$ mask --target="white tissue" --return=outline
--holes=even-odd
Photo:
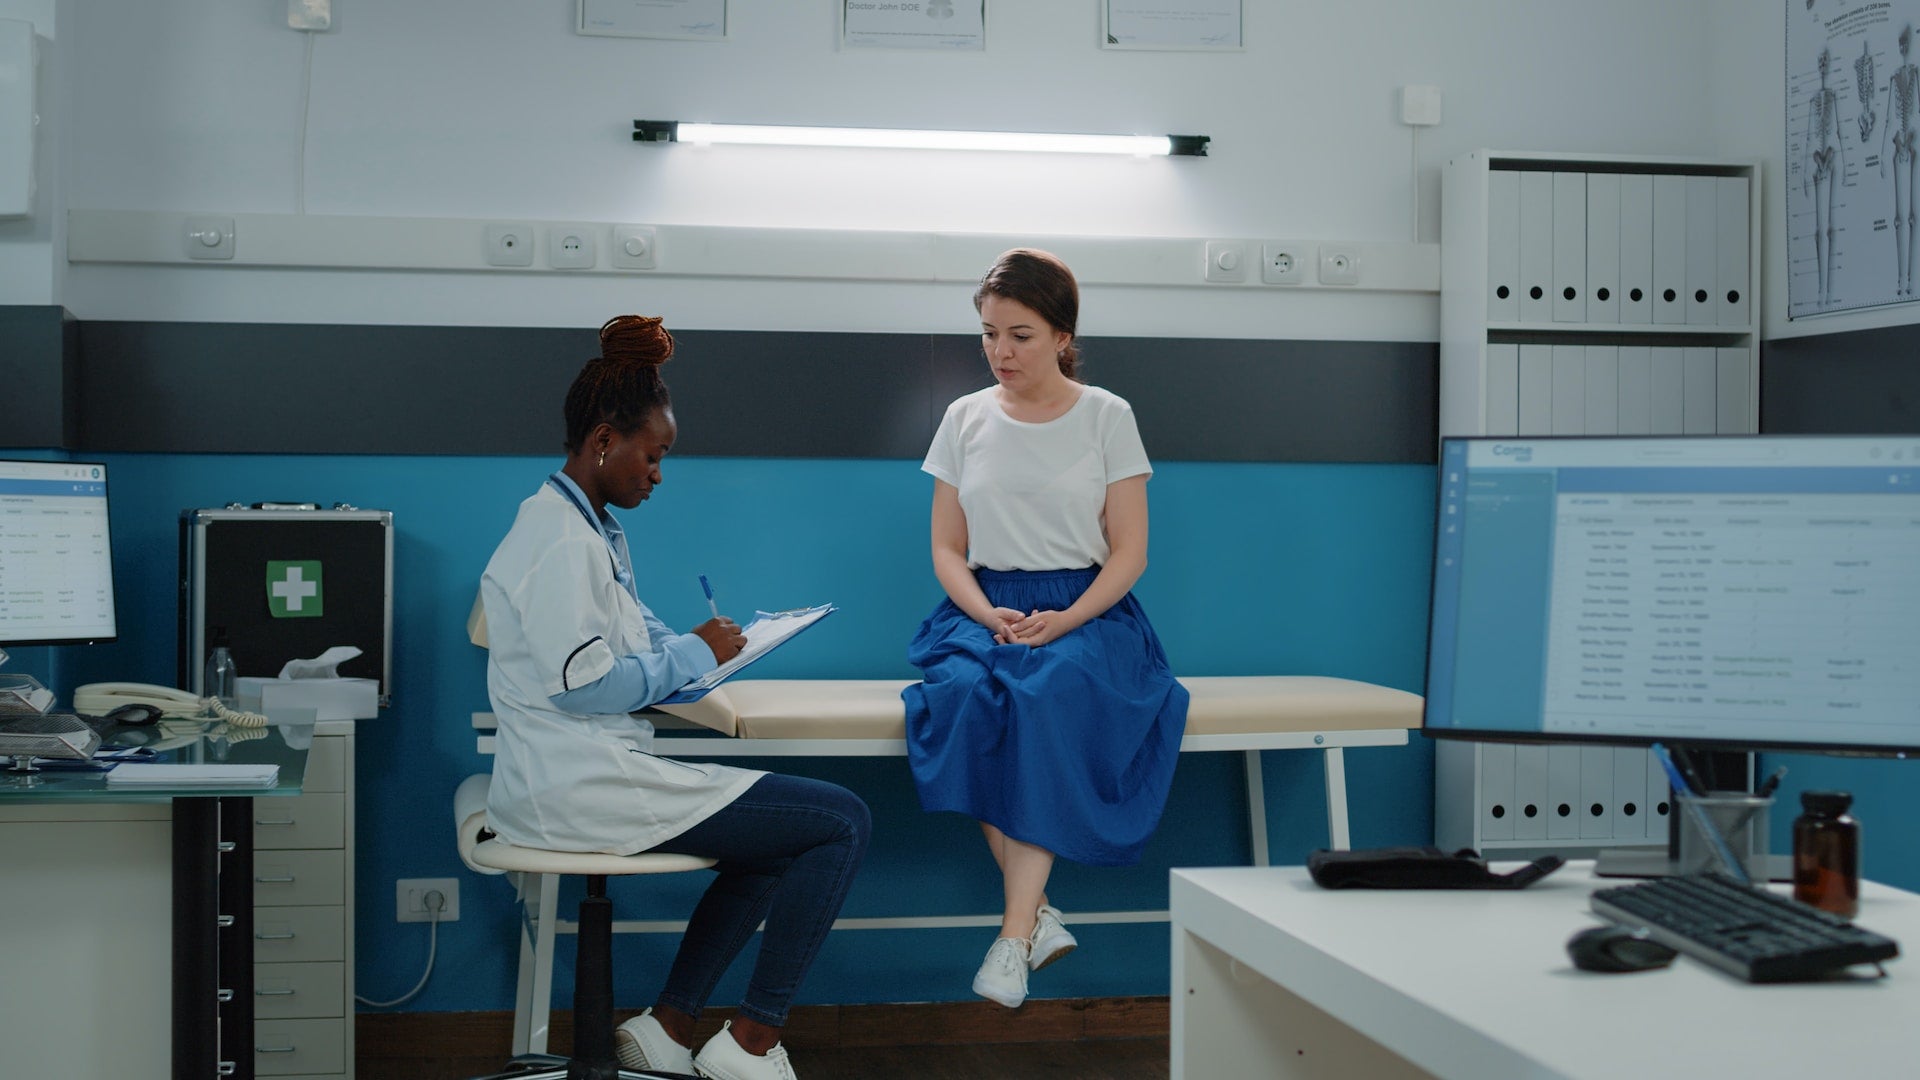
[[[337,669],[341,663],[362,655],[363,649],[351,646],[335,646],[327,649],[320,656],[309,659],[299,659],[288,661],[280,671],[279,677],[285,679],[320,678],[331,679],[339,677]]]

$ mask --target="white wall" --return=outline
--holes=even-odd
[[[1413,131],[1397,122],[1398,87],[1432,82],[1445,91],[1444,124],[1419,132],[1420,239],[1438,240],[1438,166],[1466,148],[1696,155],[1715,152],[1730,120],[1713,65],[1743,4],[1661,0],[1247,1],[1247,50],[1237,53],[1117,52],[1096,47],[1096,0],[990,3],[988,50],[964,55],[836,49],[836,20],[828,0],[731,0],[732,40],[702,44],[581,37],[570,32],[574,0],[334,0],[335,29],[314,39],[304,210],[317,215],[503,218],[1109,236],[1268,236],[1365,241],[1410,241]],[[88,0],[69,9],[61,40],[75,73],[63,189],[73,209],[295,213],[304,36],[284,27],[284,5],[268,0]],[[964,288],[929,284],[146,266],[75,264],[60,299],[80,317],[592,326],[617,310],[660,310],[681,327],[966,331],[973,319]],[[625,140],[633,117],[1209,134],[1212,156],[1200,160],[1112,161],[982,155],[637,146]],[[1083,333],[1436,339],[1438,306],[1433,295],[1090,287]]]
[[[65,193],[59,184],[66,132],[61,120],[68,112],[62,53],[56,46],[58,0],[0,0],[0,18],[31,23],[41,51],[36,109],[42,120],[36,135],[34,212],[24,218],[0,218],[0,304],[45,305],[57,303],[65,281],[66,260],[55,252],[64,246]]]

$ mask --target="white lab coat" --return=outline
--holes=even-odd
[[[764,773],[714,764],[686,763],[651,755],[653,726],[628,714],[576,715],[555,707],[549,696],[594,682],[612,668],[615,657],[652,650],[643,607],[616,578],[608,542],[575,505],[548,483],[520,506],[516,521],[493,555],[482,578],[481,593],[489,636],[488,690],[497,718],[496,752],[487,810],[489,827],[508,843],[542,849],[630,854],[648,849],[698,824],[745,792]],[[679,653],[696,676],[715,666],[709,647],[695,635],[680,635],[661,646]]]

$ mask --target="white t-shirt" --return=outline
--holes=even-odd
[[[1086,385],[1067,412],[1046,423],[1023,422],[1008,416],[998,401],[997,385],[962,397],[949,404],[922,467],[924,471],[954,486],[967,521],[970,567],[1003,570],[1079,569],[1104,564],[1111,552],[1103,518],[1108,484],[1152,471],[1128,402],[1097,386]]]

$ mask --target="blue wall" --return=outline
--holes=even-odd
[[[511,1009],[515,930],[506,880],[469,874],[453,852],[450,794],[461,779],[490,765],[475,749],[469,714],[487,708],[483,652],[465,641],[464,624],[481,570],[519,503],[559,461],[528,458],[108,454],[122,638],[114,645],[24,652],[10,668],[38,674],[66,696],[76,684],[105,678],[174,683],[177,523],[181,509],[266,500],[342,501],[395,513],[394,705],[358,729],[357,977],[360,994],[381,1001],[411,988],[427,958],[427,928],[393,921],[396,878],[459,876],[462,920],[441,928],[435,975],[409,1011]],[[1138,590],[1181,674],[1307,673],[1351,677],[1419,692],[1421,688],[1433,498],[1430,468],[1398,465],[1268,465],[1166,463],[1152,482],[1152,564]],[[926,560],[930,482],[910,460],[668,459],[665,482],[648,505],[627,514],[643,597],[672,625],[689,626],[706,616],[696,574],[708,573],[728,614],[833,600],[843,612],[756,666],[756,677],[912,677],[904,642],[940,595]],[[858,791],[876,810],[875,844],[844,913],[857,916],[985,914],[999,910],[999,885],[976,827],[957,816],[921,813],[902,759],[830,760],[780,759],[748,763],[830,779]],[[1138,868],[1091,870],[1062,863],[1050,893],[1066,911],[1164,908],[1169,866],[1245,863],[1248,841],[1240,754],[1185,755],[1162,827]],[[802,991],[803,1003],[970,1000],[969,982],[991,930],[838,931]],[[1411,746],[1348,752],[1352,833],[1357,846],[1426,842],[1431,837],[1431,750],[1416,735]],[[1165,924],[1076,927],[1084,948],[1034,982],[1036,997],[1165,994],[1169,985]],[[1319,756],[1269,751],[1264,763],[1274,859],[1294,863],[1327,841]],[[667,935],[622,935],[618,945],[619,1004],[650,1004],[674,942]],[[663,882],[615,882],[617,918],[684,919],[700,882],[691,875]],[[744,977],[736,970],[714,1001],[732,1005]],[[571,946],[563,946],[559,1000],[567,1000]]]

